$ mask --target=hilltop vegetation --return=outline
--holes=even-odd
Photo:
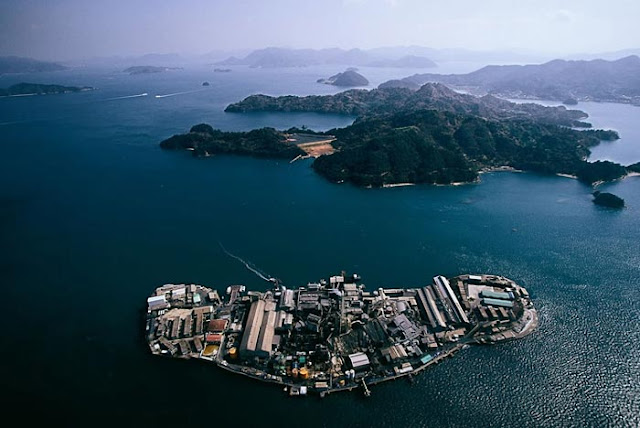
[[[365,186],[381,186],[385,184],[406,182],[446,184],[456,182],[468,182],[476,180],[481,170],[501,166],[509,166],[517,169],[547,173],[560,173],[578,175],[591,168],[584,160],[589,153],[588,147],[598,144],[601,138],[615,139],[617,134],[607,131],[577,131],[552,125],[515,120],[491,121],[477,117],[432,110],[424,110],[360,120],[347,128],[328,131],[338,137],[334,145],[339,151],[331,155],[318,158],[313,164],[314,170],[334,182],[348,181]],[[598,176],[596,170],[586,181]]]

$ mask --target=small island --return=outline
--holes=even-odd
[[[86,86],[82,87],[71,86],[53,85],[30,83],[23,82],[18,84],[13,85],[8,88],[0,88],[0,95],[5,97],[10,96],[42,95],[44,95],[82,92],[95,90],[95,88]]]
[[[345,71],[334,75],[326,79],[318,79],[317,82],[336,86],[345,87],[351,87],[366,86],[370,83],[366,78],[356,71],[354,70],[347,70]]]
[[[170,67],[148,66],[131,66],[122,71],[131,75],[150,74],[159,73],[174,70],[182,70],[182,67]]]
[[[625,200],[611,193],[595,191],[593,194],[594,197],[593,202],[594,204],[610,208],[620,209],[625,207]]]
[[[236,374],[282,386],[293,396],[315,393],[322,397],[331,393],[361,389],[366,396],[371,394],[370,386],[383,382],[416,375],[471,345],[488,345],[522,338],[533,332],[538,324],[538,315],[527,289],[511,280],[497,275],[462,275],[452,278],[437,275],[428,286],[413,288],[383,288],[367,289],[357,274],[342,273],[301,287],[287,288],[278,279],[268,278],[274,287],[264,292],[248,291],[244,285],[229,285],[223,298],[217,290],[194,284],[167,284],[160,287],[148,298],[145,335],[151,353],[183,359],[199,359]]]

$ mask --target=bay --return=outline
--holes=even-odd
[[[615,212],[593,205],[589,186],[561,177],[511,173],[484,174],[480,184],[453,187],[421,186],[387,189],[366,189],[328,183],[311,170],[309,162],[289,162],[228,156],[196,159],[185,153],[161,151],[157,142],[202,121],[227,130],[299,126],[322,130],[348,125],[354,118],[314,114],[229,114],[222,111],[225,105],[252,93],[287,94],[333,93],[337,89],[314,82],[333,73],[329,67],[282,70],[235,69],[230,73],[214,73],[203,67],[149,76],[127,76],[115,70],[83,69],[45,75],[0,77],[0,87],[29,78],[55,83],[97,86],[99,90],[80,94],[0,99],[0,239],[5,331],[1,373],[9,409],[38,407],[38,414],[30,417],[73,426],[94,422],[167,426],[192,423],[312,426],[637,426],[640,422],[640,227],[640,178],[632,177],[602,187],[624,197],[629,208]],[[244,379],[195,361],[177,361],[151,356],[142,338],[145,297],[156,287],[167,282],[195,282],[222,289],[237,282],[259,290],[269,286],[222,252],[219,243],[293,287],[345,270],[360,274],[368,288],[423,285],[435,274],[454,275],[466,272],[492,272],[510,277],[530,289],[541,316],[540,330],[525,339],[492,347],[472,347],[417,377],[414,385],[402,381],[376,386],[367,400],[358,393],[292,400],[276,387]],[[595,125],[619,129],[623,140],[597,147],[593,155],[629,163],[639,161],[637,110],[630,106],[584,104]],[[411,72],[383,69],[364,74],[375,84]],[[145,93],[144,97],[112,99]]]

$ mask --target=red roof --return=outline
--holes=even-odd
[[[228,322],[228,320],[220,319],[213,319],[209,322],[207,330],[210,332],[222,332],[226,329]]]
[[[205,337],[206,341],[209,343],[220,343],[222,339],[222,335],[220,334],[207,333]]]

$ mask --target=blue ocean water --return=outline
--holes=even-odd
[[[229,156],[196,159],[185,153],[160,151],[158,141],[202,121],[227,130],[299,126],[322,130],[349,124],[353,118],[314,114],[226,114],[223,107],[252,93],[287,94],[333,93],[337,89],[314,82],[338,71],[329,67],[282,70],[235,69],[232,73],[215,73],[204,67],[154,75],[128,76],[113,70],[82,69],[42,75],[0,77],[0,87],[24,80],[99,87],[98,91],[54,96],[0,98],[0,236],[4,334],[1,372],[8,410],[29,409],[29,418],[71,426],[109,423],[168,426],[194,423],[301,426],[636,426],[640,425],[640,177],[633,177],[603,186],[626,199],[628,209],[612,211],[592,205],[589,187],[567,178],[515,173],[484,174],[481,183],[455,187],[421,186],[387,189],[365,189],[328,183],[311,170],[309,162],[289,162]],[[237,377],[200,362],[172,360],[150,356],[142,337],[144,298],[157,286],[169,282],[196,282],[221,289],[238,282],[259,290],[268,286],[221,251],[219,243],[290,285],[300,285],[343,270],[360,273],[368,287],[422,285],[436,274],[453,275],[466,272],[491,272],[505,275],[527,286],[542,317],[538,331],[522,340],[491,347],[472,347],[417,377],[412,385],[403,381],[376,386],[367,400],[358,393],[292,400],[276,387]],[[594,156],[630,163],[640,161],[638,107],[585,103],[577,106],[591,113],[594,124],[619,130],[623,140],[597,147]],[[410,74],[407,70],[362,69],[374,86],[385,80]],[[113,99],[144,93],[148,96]]]

